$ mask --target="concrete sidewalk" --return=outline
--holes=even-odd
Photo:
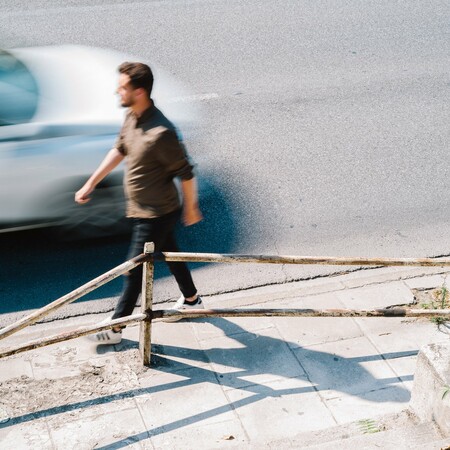
[[[404,435],[395,433],[405,447],[398,444],[386,445],[386,433],[381,448],[442,448],[446,442],[432,424],[419,425],[404,410],[408,407],[418,351],[424,345],[448,340],[448,333],[429,321],[397,318],[273,318],[199,319],[175,323],[155,322],[153,329],[153,364],[151,368],[143,368],[137,351],[139,326],[127,327],[121,344],[113,346],[99,346],[81,338],[0,360],[0,449],[132,449],[337,448],[334,440],[346,438],[350,448],[377,448],[353,443],[374,430],[389,432],[393,423],[404,426]],[[249,306],[294,308],[348,308],[367,309],[414,302],[413,290],[441,287],[446,282],[447,270],[432,268],[383,268],[360,271],[339,276],[273,286],[204,298],[205,305],[210,308]],[[17,345],[39,337],[54,334],[97,322],[105,317],[96,315],[33,326],[2,341],[2,347]]]

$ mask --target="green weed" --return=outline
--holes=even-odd
[[[376,433],[381,431],[378,427],[376,423],[373,419],[365,419],[358,421],[358,423],[361,431],[365,434],[369,434]]]

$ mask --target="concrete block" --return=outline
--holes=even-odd
[[[389,387],[399,382],[396,375],[386,362],[381,358],[376,349],[366,337],[360,337],[341,341],[317,345],[293,350],[309,378],[319,391],[321,396],[326,399],[337,398],[348,395],[362,397],[369,392]],[[393,393],[399,390],[398,395],[404,394],[409,396],[409,392],[403,386],[395,386]],[[379,401],[384,403],[384,398]]]
[[[334,418],[310,383],[303,378],[293,378],[266,383],[262,385],[255,385],[248,388],[226,391],[234,409],[253,444],[253,448],[262,448],[261,444],[275,440],[294,436],[301,432],[326,428],[336,425]]]
[[[435,344],[428,345],[422,348],[418,356],[415,376],[411,398],[410,407],[415,414],[423,421],[434,421],[446,436],[450,436],[450,394],[445,394],[450,385],[450,345],[447,341]]]
[[[259,383],[265,383],[277,380],[303,376],[304,372],[289,348],[279,334],[275,327],[268,329],[262,330],[257,333],[245,333],[235,334],[206,341],[202,341],[202,345],[214,369],[219,374],[219,381],[226,389],[243,387]]]

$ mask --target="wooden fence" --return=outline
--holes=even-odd
[[[140,322],[140,330],[139,347],[144,365],[150,365],[151,351],[151,328],[153,319],[166,318],[235,317],[287,316],[292,317],[431,317],[450,316],[450,309],[413,309],[397,307],[369,310],[327,309],[265,309],[258,308],[226,309],[194,309],[178,311],[170,309],[153,310],[154,261],[188,262],[283,264],[381,266],[429,266],[439,267],[450,266],[450,258],[362,258],[310,257],[295,256],[215,254],[170,252],[154,253],[154,243],[146,243],[142,254],[122,264],[40,309],[4,328],[0,329],[0,340],[38,321],[59,308],[72,302],[134,268],[140,264],[144,264],[141,309],[141,313],[103,323],[40,339],[12,348],[0,350],[0,358],[9,356],[67,340],[109,329],[114,326],[123,325]]]

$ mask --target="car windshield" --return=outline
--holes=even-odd
[[[32,118],[36,111],[38,102],[38,86],[33,76],[26,66],[13,55],[5,51],[0,50],[0,126],[17,124],[27,122]]]

